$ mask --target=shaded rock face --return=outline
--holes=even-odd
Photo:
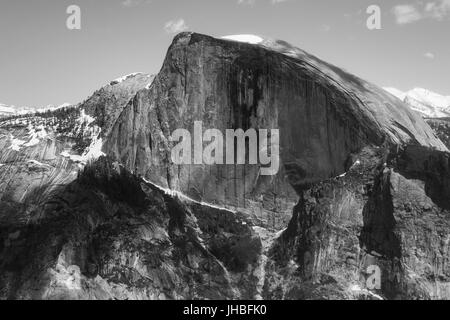
[[[428,150],[420,147],[410,146],[398,155],[395,160],[397,164],[395,169],[385,169],[379,177],[376,186],[377,196],[371,199],[364,214],[365,223],[366,227],[362,234],[362,238],[367,247],[379,252],[384,256],[379,259],[385,273],[390,276],[384,278],[384,286],[387,296],[391,298],[399,298],[412,297],[430,299],[450,299],[449,232],[450,225],[449,204],[450,194],[449,181],[450,177],[449,154]]]
[[[0,298],[19,299],[253,299],[258,292],[253,271],[258,265],[258,257],[261,252],[261,242],[243,216],[232,212],[181,201],[173,198],[152,185],[146,183],[102,157],[96,164],[86,167],[77,180],[57,190],[30,213],[32,222],[17,221],[1,224],[0,270]]]
[[[382,145],[414,143],[445,149],[423,120],[382,90],[281,42],[267,42],[259,46],[220,40],[197,34],[185,33],[176,37],[168,52],[164,65],[149,90],[142,90],[132,99],[119,118],[105,144],[105,152],[125,165],[131,170],[163,186],[178,190],[196,199],[232,208],[240,208],[257,217],[263,224],[286,225],[292,207],[298,198],[296,192],[314,183],[344,173],[348,167],[350,156],[366,145]],[[202,121],[204,129],[215,128],[224,133],[226,129],[280,129],[280,171],[274,176],[261,176],[259,165],[175,165],[171,162],[170,149],[173,143],[169,141],[170,134],[179,127],[193,132],[194,121]]]
[[[364,258],[365,249],[361,246],[359,237],[364,225],[362,213],[369,197],[379,165],[384,161],[386,150],[382,148],[375,149],[366,148],[358,154],[354,164],[344,176],[323,181],[302,192],[298,203],[293,211],[293,217],[288,227],[276,241],[270,253],[271,262],[268,268],[271,272],[267,280],[264,292],[271,299],[364,299],[373,298],[374,294],[366,289],[363,273],[366,262]]]
[[[337,180],[325,181],[303,192],[288,228],[277,241],[272,250],[272,280],[266,280],[266,291],[270,298],[315,299],[337,298],[342,299],[365,298],[412,299],[450,299],[449,234],[450,220],[447,203],[450,193],[448,186],[449,172],[449,154],[415,146],[410,146],[399,152],[388,152],[384,150],[365,150],[358,155],[359,161],[345,176]],[[371,265],[381,269],[380,288],[370,287]],[[286,286],[286,279],[294,279],[291,284]]]
[[[427,123],[428,123],[435,133],[438,138],[445,144],[447,148],[450,148],[450,118],[445,118],[435,119],[429,118],[431,119],[426,119]]]

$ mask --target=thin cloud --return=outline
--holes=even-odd
[[[122,6],[127,7],[134,7],[138,6],[142,4],[149,4],[153,1],[151,0],[122,0],[121,3]]]
[[[256,2],[256,0],[238,0],[238,4],[241,5],[254,5]],[[271,4],[275,5],[281,3],[289,1],[290,0],[270,0]]]
[[[238,0],[238,4],[243,5],[254,5],[256,1],[257,0]]]
[[[272,4],[276,4],[289,1],[290,0],[271,0],[271,1]]]
[[[181,19],[167,21],[164,27],[164,30],[169,34],[174,34],[185,31],[189,28],[188,27],[184,20],[184,19],[179,18]]]
[[[420,20],[424,17],[422,15],[416,7],[412,5],[398,5],[393,8],[393,15],[394,13],[396,19],[396,23],[401,25],[415,22]]]
[[[435,54],[431,53],[432,52],[428,52],[424,54],[424,57],[428,59],[433,60],[435,58]]]
[[[321,30],[324,32],[329,32],[331,30],[331,26],[326,24],[324,24],[323,26],[322,24]]]
[[[438,0],[430,2],[422,3],[415,5],[398,5],[393,8],[392,11],[395,17],[397,24],[402,25],[413,23],[425,19],[431,19],[439,21],[445,20],[450,14],[450,0]]]
[[[449,15],[450,11],[450,0],[440,0],[442,1],[434,2],[430,2],[425,5],[425,11],[428,16],[436,20],[443,20]]]

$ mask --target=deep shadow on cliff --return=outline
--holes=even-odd
[[[235,213],[183,201],[166,194],[159,189],[130,174],[116,163],[103,158],[84,169],[76,181],[55,191],[32,212],[28,223],[17,223],[3,224],[1,228],[0,269],[1,298],[6,299],[244,299],[252,299],[257,293],[255,277],[250,270],[256,268],[262,244],[243,217]]]
[[[367,299],[450,299],[449,235],[450,219],[448,201],[450,197],[449,178],[449,154],[423,147],[409,146],[404,149],[364,149],[359,155],[356,163],[345,176],[318,184],[304,191],[294,211],[294,215],[287,229],[276,242],[271,252],[273,262],[270,267],[274,278],[267,281],[265,290],[272,298],[313,299],[349,299],[355,294]],[[372,288],[368,283],[372,274],[370,267],[376,266],[381,270],[380,287]],[[286,285],[286,279],[290,279],[290,284]]]

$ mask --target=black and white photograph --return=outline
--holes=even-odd
[[[0,300],[135,300],[159,303],[165,299],[165,309],[176,319],[230,318],[255,319],[282,318],[272,303],[299,308],[307,301],[450,300],[450,0],[0,0]]]

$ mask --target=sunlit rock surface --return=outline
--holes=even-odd
[[[150,88],[138,92],[121,114],[105,144],[105,152],[122,163],[131,171],[143,176],[160,185],[178,190],[194,198],[232,208],[240,208],[259,219],[263,225],[285,226],[290,216],[291,208],[297,200],[296,192],[312,183],[342,174],[348,169],[350,156],[366,145],[384,146],[411,143],[447,150],[425,122],[402,103],[381,89],[284,42],[267,40],[255,45],[192,33],[183,33],[177,36],[169,49],[162,68]],[[261,176],[259,166],[241,165],[172,165],[170,158],[170,134],[180,127],[192,132],[194,121],[203,121],[203,129],[216,128],[223,132],[227,129],[280,129],[281,168],[276,176]]]
[[[0,201],[2,206],[1,210],[8,212],[12,208],[19,208],[28,211],[30,206],[38,205],[39,201],[48,196],[54,188],[68,183],[77,178],[77,173],[87,162],[95,160],[104,154],[102,150],[104,137],[130,98],[135,94],[137,90],[145,88],[152,80],[152,76],[141,74],[132,74],[118,81],[114,81],[97,91],[84,102],[77,106],[71,106],[49,111],[17,115],[0,119],[0,175],[1,179],[0,188]]]

